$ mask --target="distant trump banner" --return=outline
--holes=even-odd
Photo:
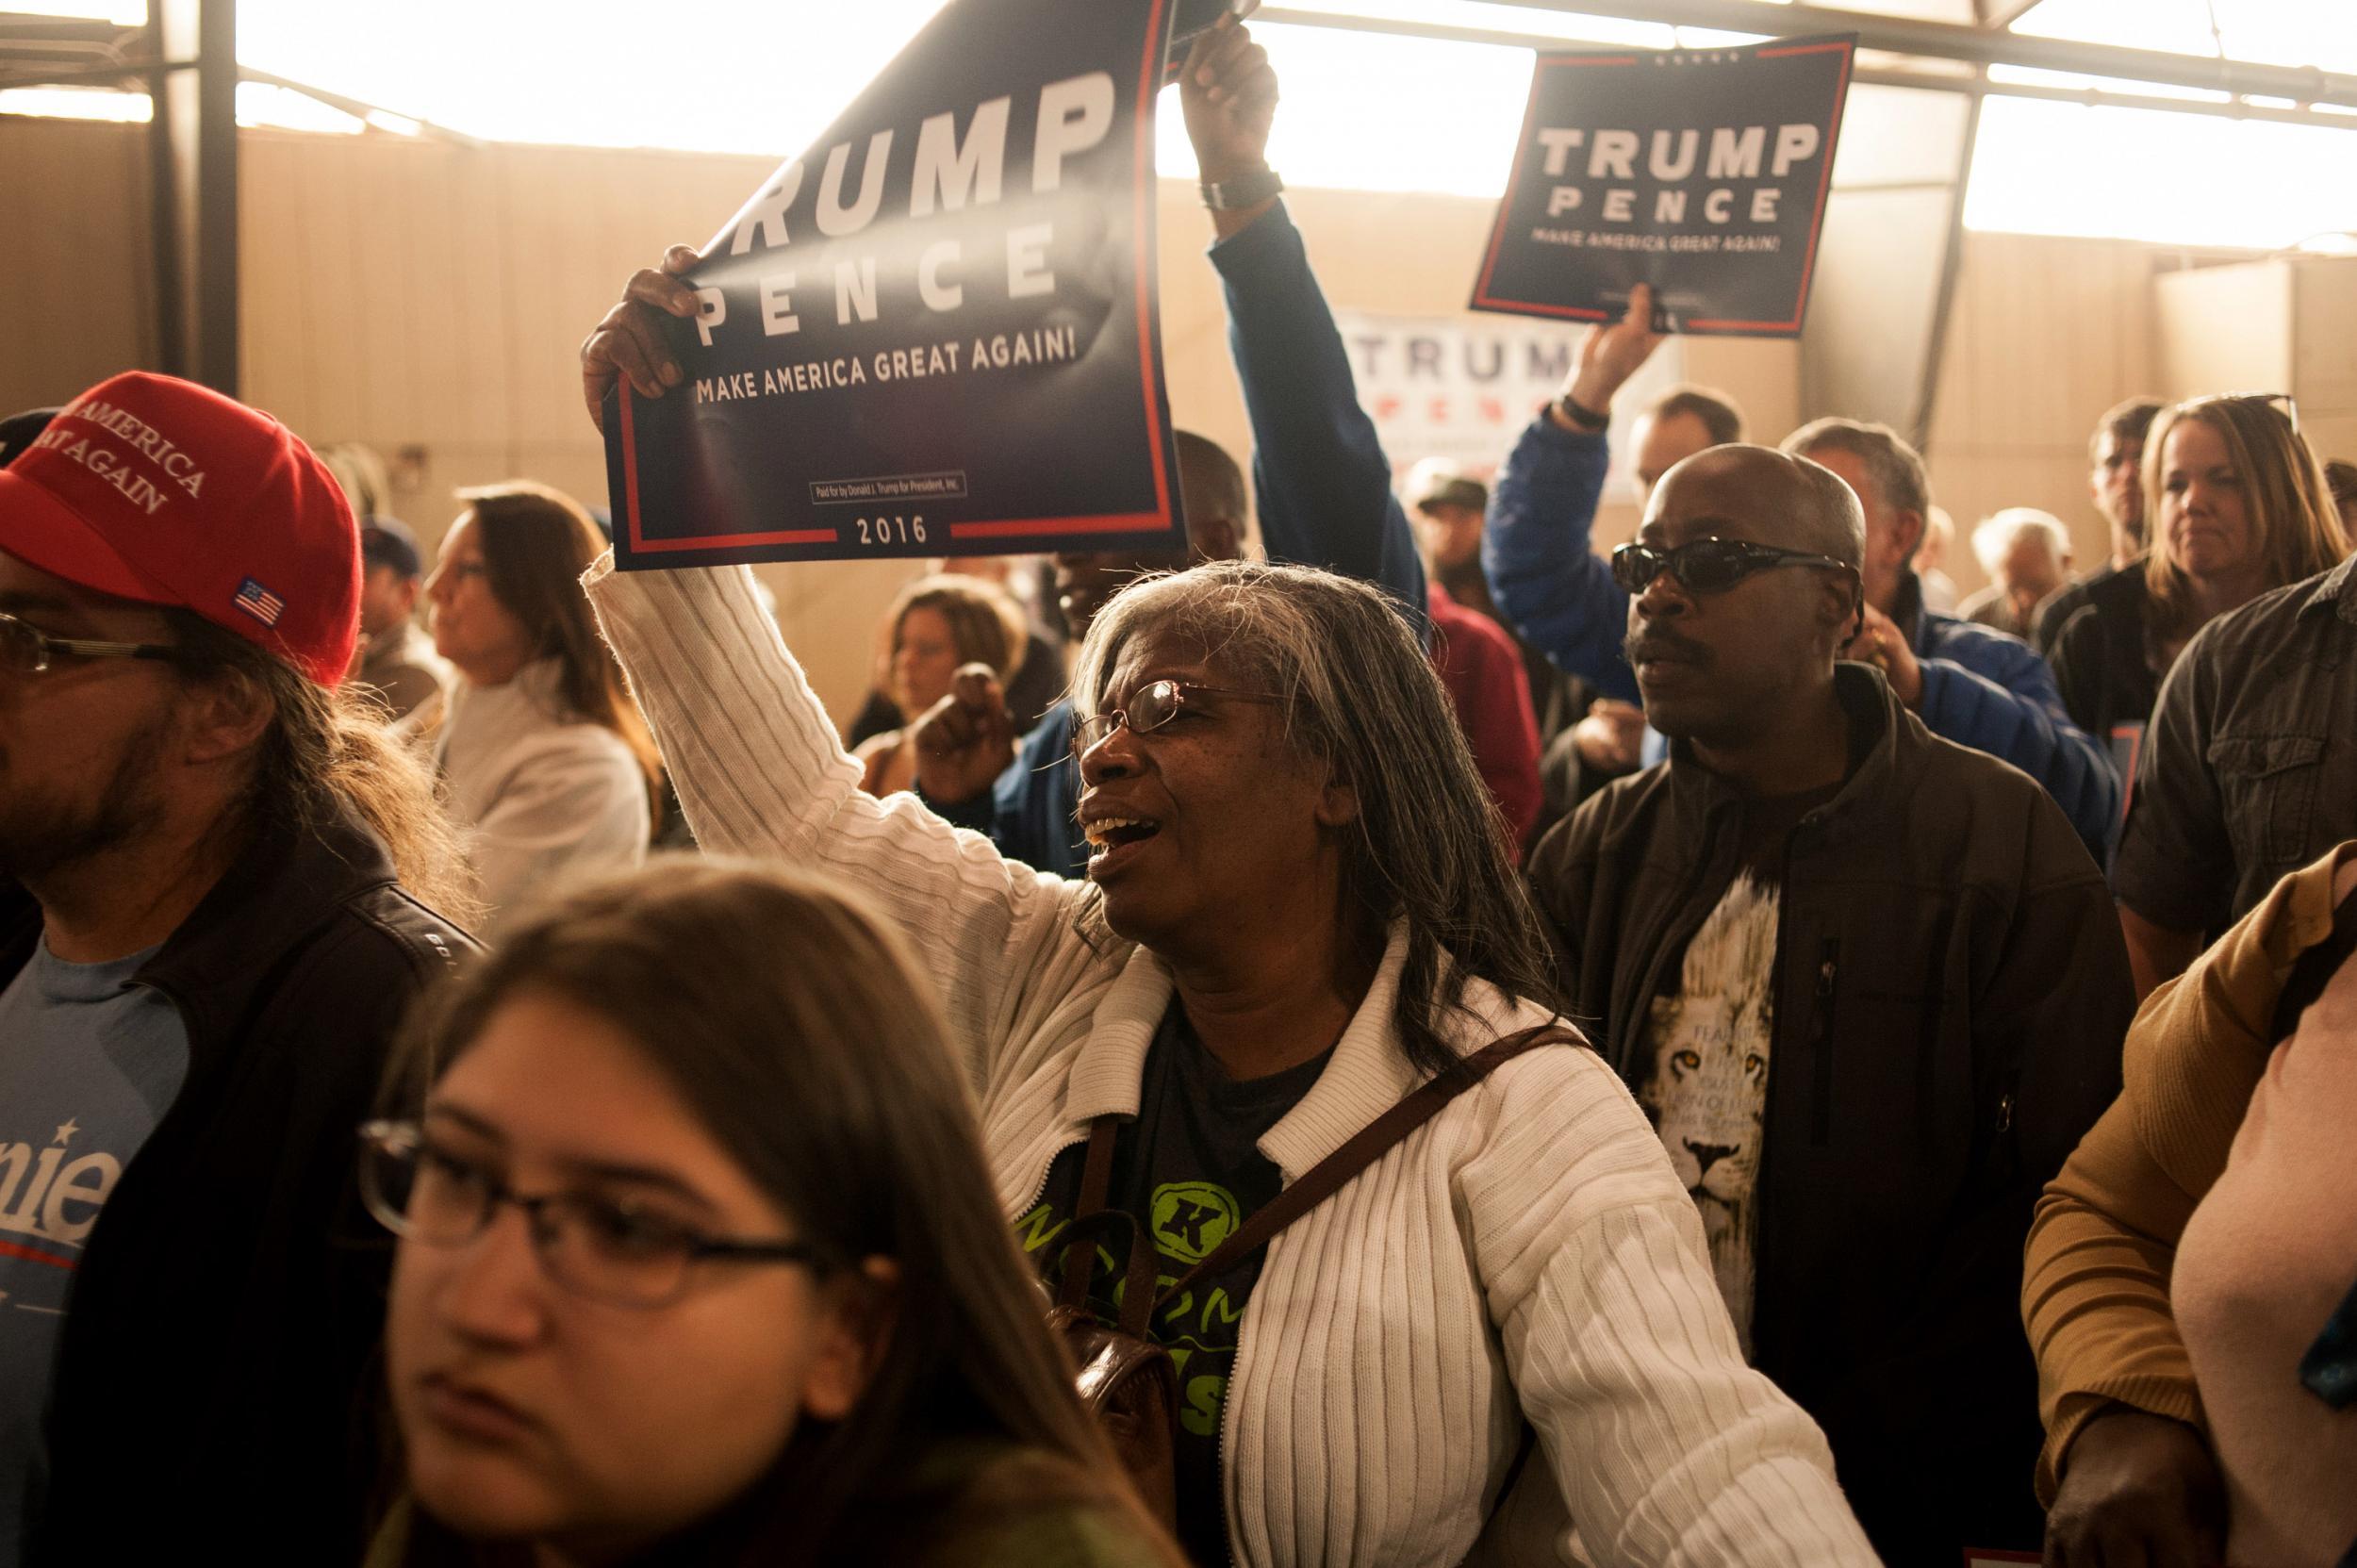
[[[696,319],[664,322],[685,379],[660,399],[639,399],[619,382],[604,419],[618,562],[625,569],[728,562],[1129,549],[1183,544],[1156,308],[1152,114],[1171,33],[1172,0],[952,0],[806,154],[782,166],[704,247],[685,278],[701,304]]]
[[[1702,335],[1797,336],[1802,327],[1855,46],[1854,35],[1719,49],[1541,55],[1511,174],[1470,305],[1475,309],[1590,322],[1619,319],[1636,284],[1654,286],[1657,328]]]

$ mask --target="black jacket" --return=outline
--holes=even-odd
[[[2022,1248],[2036,1194],[2119,1089],[2119,1049],[2134,1005],[2123,943],[2102,879],[2069,823],[2039,784],[2009,765],[1933,736],[1865,666],[1840,665],[1836,687],[1854,727],[1876,738],[1849,781],[1793,831],[1784,862],[1771,1057],[1757,1187],[1754,1362],[1824,1427],[1853,1506],[1889,1563],[1953,1565],[1960,1546],[2036,1548],[2041,1529],[2031,1477],[2040,1442],[2034,1367],[2019,1317]],[[1553,924],[1574,1012],[1625,1080],[1642,1079],[1649,1002],[1737,873],[1741,801],[1677,747],[1670,763],[1609,786],[1541,843],[1528,869],[1534,896]]]
[[[242,1562],[357,1561],[372,1434],[354,1418],[374,1371],[390,1245],[355,1203],[354,1131],[373,1103],[390,1038],[413,996],[475,947],[467,935],[401,891],[382,844],[354,819],[310,836],[267,828],[138,976],[175,1004],[189,1037],[189,1070],[180,1093],[121,1178],[84,1246],[61,1336],[50,1413],[50,1488],[36,1504],[28,1563],[162,1562],[225,1547]],[[29,961],[41,931],[40,910],[21,887],[0,882],[0,984]]]
[[[2115,725],[2143,725],[2150,719],[2161,680],[2152,670],[2147,638],[2149,598],[2141,558],[2132,566],[2082,585],[2084,602],[2057,628],[2049,654],[2063,700],[2074,721],[2101,744],[2110,745]]]

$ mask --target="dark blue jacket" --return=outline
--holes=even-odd
[[[1637,684],[1622,652],[1630,600],[1591,548],[1591,529],[1609,458],[1604,436],[1567,432],[1542,415],[1518,438],[1493,486],[1483,540],[1483,566],[1496,604],[1521,635],[1569,672],[1593,682],[1605,695],[1638,701]],[[2047,662],[2017,638],[1965,620],[1922,610],[1919,586],[1910,573],[1891,619],[1907,633],[1924,676],[1919,716],[1934,734],[2007,761],[2044,784],[2100,862],[2118,818],[2120,784],[2101,750],[2069,720]]]
[[[1392,471],[1372,421],[1360,405],[1344,346],[1308,260],[1301,237],[1281,203],[1244,230],[1213,245],[1208,254],[1223,279],[1232,348],[1255,442],[1252,468],[1261,538],[1269,561],[1312,566],[1373,583],[1399,601],[1419,629],[1425,623],[1426,585],[1406,516],[1392,488]],[[958,824],[989,832],[1001,853],[1044,871],[1079,879],[1086,874],[1087,852],[1075,826],[1080,777],[1071,753],[1072,708],[1060,701],[1024,738],[1015,761],[996,782],[990,801],[939,810]]]

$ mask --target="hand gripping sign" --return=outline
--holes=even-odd
[[[750,561],[1175,547],[1184,543],[1161,357],[1154,268],[1153,108],[1172,26],[1173,0],[951,0],[808,153],[779,169],[704,248],[686,279],[701,302],[698,318],[663,322],[685,379],[661,400],[638,400],[619,382],[604,419],[618,562],[624,569]]]
[[[1637,283],[1654,286],[1657,329],[1702,335],[1797,336],[1801,331],[1855,44],[1854,35],[1785,41],[1739,48],[1541,56],[1509,180],[1471,303],[1473,309],[1594,322],[1619,319]]]

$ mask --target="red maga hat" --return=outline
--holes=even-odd
[[[185,607],[272,652],[323,686],[340,683],[356,644],[360,563],[359,533],[341,489],[303,441],[270,417],[190,381],[129,371],[107,379],[73,401],[0,475],[0,549],[52,575],[99,592],[146,603]]]

